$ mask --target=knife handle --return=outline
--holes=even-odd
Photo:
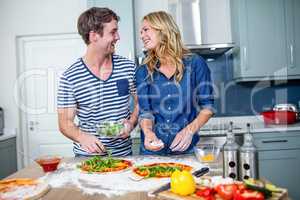
[[[204,167],[200,169],[193,172],[192,175],[198,178],[199,177],[200,177],[205,174],[209,172],[209,168],[208,167]]]

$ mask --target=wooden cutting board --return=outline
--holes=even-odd
[[[185,196],[181,196],[171,192],[171,191],[167,190],[169,191],[164,191],[158,194],[158,196],[160,199],[171,200],[200,200],[203,199],[199,197],[194,194],[193,195]],[[282,192],[280,193],[274,193],[274,195],[270,198],[267,200],[288,200],[288,194],[286,189],[282,189]],[[218,200],[217,198],[216,200]]]

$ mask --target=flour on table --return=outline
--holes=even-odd
[[[129,177],[133,175],[131,170],[120,172],[116,172],[105,174],[92,174],[82,173],[76,166],[81,163],[79,162],[75,163],[62,163],[57,171],[49,173],[42,177],[40,179],[48,183],[54,188],[66,186],[71,185],[72,187],[75,186],[83,191],[83,193],[90,194],[103,194],[109,197],[116,195],[122,195],[130,192],[149,191],[153,190],[170,181],[170,178],[152,178],[146,179],[139,181],[134,181]],[[173,162],[185,164],[192,166],[195,170],[199,169],[204,166],[204,165],[195,160],[193,157],[182,158],[172,157],[159,157],[145,156],[143,157],[140,156],[136,157],[129,157],[124,159],[131,160],[135,166],[157,162]]]

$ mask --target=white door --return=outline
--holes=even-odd
[[[60,34],[24,37],[18,37],[18,43],[19,75],[17,79],[16,87],[18,91],[18,105],[21,111],[22,126],[21,130],[23,134],[24,160],[25,165],[29,164],[35,158],[40,155],[51,154],[66,156],[73,156],[72,147],[72,141],[63,136],[59,131],[58,126],[58,121],[56,107],[56,94],[58,86],[59,78],[62,72],[84,54],[85,49],[85,45],[78,34],[73,33],[71,34]]]

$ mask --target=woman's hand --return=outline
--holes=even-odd
[[[180,152],[187,150],[191,143],[193,138],[193,134],[188,128],[184,128],[178,133],[176,135],[170,147],[170,148],[173,152],[176,151],[182,151]]]
[[[146,134],[145,135],[144,145],[147,150],[154,151],[158,151],[162,149],[163,147],[164,149],[164,144],[161,140],[156,137],[155,133],[151,131],[152,132],[150,132]]]

